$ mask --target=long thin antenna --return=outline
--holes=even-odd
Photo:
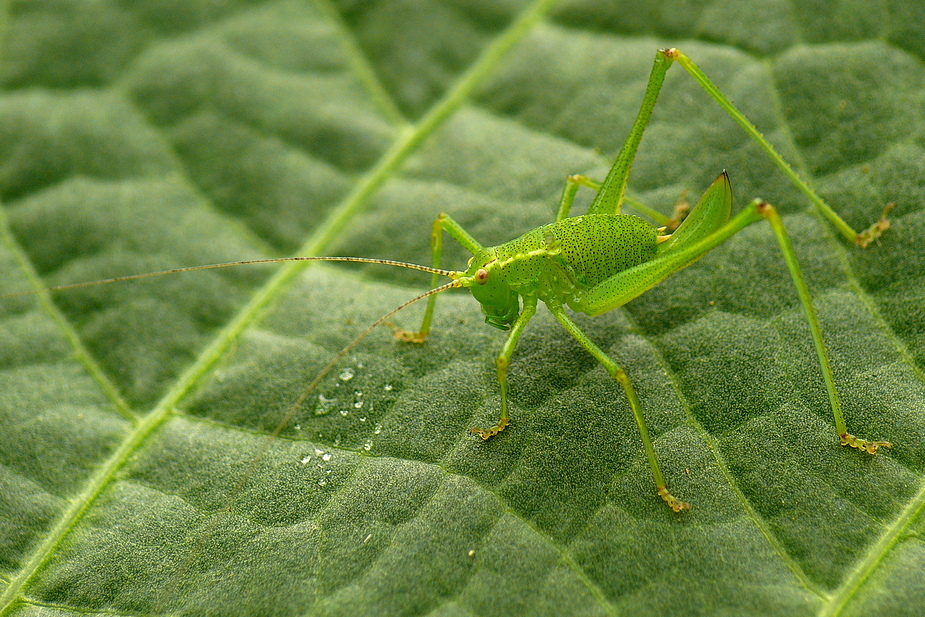
[[[302,256],[260,259],[191,266],[138,274],[120,276],[92,281],[60,285],[42,289],[8,293],[0,295],[0,299],[31,295],[42,292],[67,290],[86,287],[142,279],[164,275],[248,265],[292,262],[307,261],[323,261],[367,263],[394,266],[450,277],[459,276],[458,272],[398,261],[384,259],[353,257]]]

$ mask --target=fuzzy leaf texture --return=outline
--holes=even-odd
[[[578,323],[635,381],[669,487],[694,508],[676,515],[657,498],[636,427],[621,389],[542,307],[521,339],[510,369],[512,426],[486,443],[465,431],[495,421],[500,402],[493,361],[505,334],[487,326],[467,291],[440,297],[432,335],[421,347],[397,342],[381,327],[344,358],[254,465],[280,417],[325,363],[367,324],[428,287],[429,275],[379,266],[326,265],[235,268],[1,300],[0,310],[0,615],[339,615],[416,616],[919,615],[925,603],[925,249],[925,14],[915,0],[868,2],[513,0],[38,1],[4,2],[0,46],[0,263],[4,293],[196,264],[297,254],[362,255],[430,264],[429,227],[446,210],[485,246],[500,243],[553,218],[567,173],[604,177],[636,114],[656,49],[675,45],[697,62],[849,224],[862,230],[892,201],[892,229],[865,251],[848,244],[681,69],[673,66],[632,170],[629,194],[666,214],[685,193],[695,199],[724,168],[731,176],[737,209],[757,195],[780,207],[820,316],[850,431],[895,445],[872,456],[838,446],[824,385],[798,298],[769,227],[758,223],[624,308]],[[463,269],[468,256],[448,239],[443,266]],[[395,324],[416,328],[423,306],[397,314]]]

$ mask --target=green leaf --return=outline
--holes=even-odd
[[[839,447],[807,326],[775,240],[764,223],[747,229],[697,263],[618,311],[577,321],[626,371],[636,385],[668,484],[694,510],[675,515],[658,498],[623,391],[543,309],[527,329],[510,366],[512,424],[487,443],[465,431],[496,419],[500,402],[492,363],[505,335],[484,325],[479,307],[465,291],[440,296],[432,336],[420,347],[398,343],[381,327],[346,355],[277,438],[268,437],[313,376],[366,325],[428,287],[428,275],[378,266],[242,267],[0,299],[0,614],[429,615],[917,615],[925,602],[925,516],[925,86],[923,14],[916,2],[596,2],[591,0],[482,2],[198,1],[147,3],[20,0],[6,4],[0,60],[0,263],[4,293],[196,264],[297,254],[352,254],[430,263],[430,223],[446,210],[484,245],[500,243],[553,218],[567,173],[604,177],[636,114],[656,48],[676,45],[699,64],[851,226],[864,229],[893,201],[890,231],[866,251],[848,245],[679,67],[672,69],[633,168],[629,193],[667,214],[685,191],[692,201],[726,168],[738,205],[758,195],[779,206],[813,293],[851,432],[895,444],[873,456]],[[443,265],[462,269],[468,256],[448,244]],[[395,324],[415,328],[421,306],[395,316]]]

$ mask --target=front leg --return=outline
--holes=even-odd
[[[431,240],[432,262],[434,268],[441,268],[443,241],[443,234],[444,230],[455,240],[471,253],[475,254],[484,249],[477,241],[446,213],[441,213],[435,220],[432,226]],[[422,323],[420,329],[415,332],[409,331],[392,325],[395,337],[403,342],[423,343],[429,332],[437,296],[436,294],[429,297]],[[435,273],[431,278],[431,290],[439,285],[440,275]]]
[[[493,426],[487,429],[481,429],[476,427],[469,429],[468,433],[477,434],[484,440],[488,439],[502,431],[509,423],[507,375],[508,367],[516,345],[526,325],[535,314],[537,306],[537,297],[533,296],[523,297],[523,310],[514,323],[503,346],[502,350],[496,359],[497,376],[501,395],[501,410],[498,422]]]

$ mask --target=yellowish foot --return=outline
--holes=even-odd
[[[691,504],[682,501],[672,495],[665,486],[662,486],[657,489],[659,495],[671,508],[675,512],[680,512],[692,509]]]
[[[384,322],[393,330],[394,338],[400,341],[420,344],[424,342],[428,334],[427,332],[414,332],[403,329],[389,322]]]
[[[506,428],[509,423],[509,418],[500,418],[497,424],[489,429],[471,428],[467,431],[471,434],[478,434],[484,441],[496,435]]]
[[[840,435],[841,445],[855,448],[866,451],[870,454],[875,454],[880,447],[890,448],[893,445],[887,441],[870,441],[862,439],[850,434],[846,433]]]
[[[872,242],[880,237],[890,226],[890,222],[886,215],[895,207],[895,203],[888,203],[884,209],[880,219],[868,228],[857,235],[856,243],[862,248],[866,248]]]

